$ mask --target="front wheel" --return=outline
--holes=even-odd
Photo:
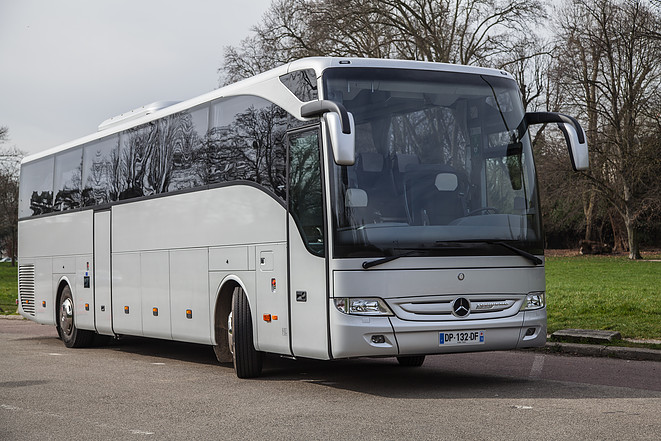
[[[58,312],[57,329],[60,336],[66,347],[71,348],[76,348],[88,346],[93,342],[94,332],[85,330],[80,330],[75,326],[74,315],[74,305],[71,291],[69,286],[65,286],[61,294],[58,306]]]
[[[260,375],[262,368],[262,362],[263,354],[254,348],[253,339],[253,326],[249,303],[245,294],[241,287],[236,287],[233,293],[231,313],[228,322],[228,341],[233,359],[234,367],[237,377],[242,378],[252,378]]]

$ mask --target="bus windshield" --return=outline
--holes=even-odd
[[[440,255],[511,255],[513,248],[535,254],[543,253],[539,206],[531,147],[519,91],[514,81],[506,76],[418,70],[366,68],[332,68],[324,72],[324,98],[343,104],[353,114],[356,125],[356,160],[353,166],[339,166],[330,159],[334,257],[358,257]]]

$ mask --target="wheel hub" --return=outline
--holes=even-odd
[[[72,331],[73,323],[73,306],[72,302],[70,298],[66,298],[61,305],[60,320],[60,327],[66,335],[70,335]]]

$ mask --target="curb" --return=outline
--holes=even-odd
[[[24,318],[23,316],[19,315],[10,315],[0,314],[0,319],[15,320],[23,320]]]
[[[569,343],[547,342],[545,346],[536,350],[551,353],[556,353],[571,355],[595,357],[607,357],[621,359],[643,361],[654,361],[661,362],[661,350],[614,346],[606,346],[585,344]]]

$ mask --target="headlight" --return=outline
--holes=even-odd
[[[390,316],[394,315],[385,302],[379,298],[335,298],[334,301],[336,308],[341,312],[347,314],[358,315],[381,316]]]
[[[528,293],[521,307],[521,311],[530,310],[540,309],[545,307],[545,291],[539,292],[532,292]]]

